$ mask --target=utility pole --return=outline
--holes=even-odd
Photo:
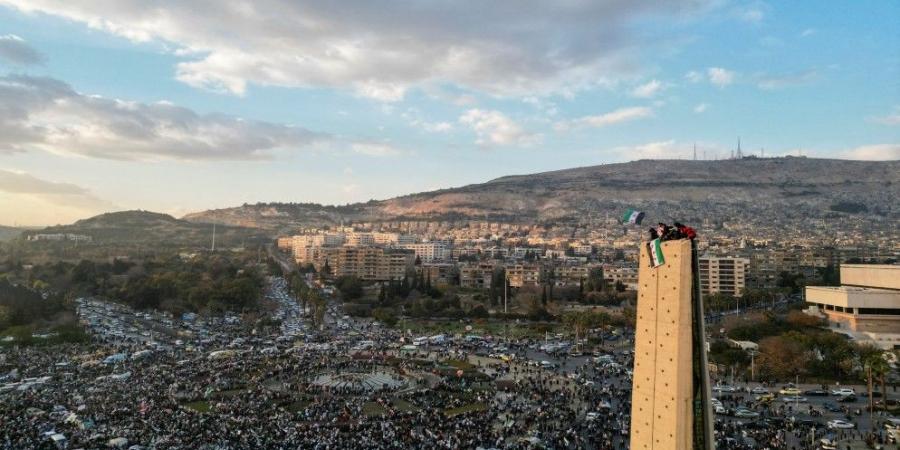
[[[215,246],[216,240],[215,242],[216,236],[216,225],[214,222],[213,227],[213,231],[211,248],[211,252],[215,252]]]

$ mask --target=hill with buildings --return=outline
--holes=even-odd
[[[307,226],[333,225],[342,222],[397,220],[438,220],[483,219],[511,223],[559,222],[580,223],[633,206],[648,210],[648,219],[663,219],[674,214],[695,219],[720,216],[734,221],[757,210],[804,216],[812,219],[838,217],[842,214],[876,214],[886,216],[898,216],[896,200],[900,194],[900,161],[877,162],[819,159],[799,157],[769,158],[749,158],[709,161],[673,160],[643,160],[625,163],[600,165],[526,175],[506,176],[484,183],[344,206],[325,206],[307,203],[264,203],[188,214],[184,219],[192,222],[217,223],[265,229],[269,232],[280,232]]]
[[[69,225],[52,226],[39,230],[26,232],[24,236],[46,235],[50,236],[62,234],[76,236],[88,236],[92,242],[103,244],[137,244],[142,243],[205,246],[211,245],[213,232],[211,224],[192,222],[175,218],[169,215],[146,211],[134,210],[108,213],[81,220]],[[216,240],[221,246],[238,245],[243,241],[254,238],[258,234],[258,230],[221,224],[216,227]]]

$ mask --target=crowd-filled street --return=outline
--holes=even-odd
[[[519,448],[628,449],[632,355],[627,330],[614,346],[576,354],[566,340],[549,336],[543,340],[505,340],[495,335],[415,336],[341,315],[338,305],[329,305],[321,331],[311,326],[306,313],[288,293],[284,279],[270,279],[266,293],[279,326],[267,330],[241,324],[237,317],[206,318],[190,315],[174,318],[159,313],[137,312],[106,300],[79,299],[79,316],[95,336],[93,344],[7,349],[0,356],[0,448],[297,449]],[[797,386],[728,385],[724,379],[714,387],[718,449],[832,448],[831,441],[861,443],[866,437],[883,442],[887,441],[886,416],[868,416],[859,386],[854,400],[830,394],[837,387]]]

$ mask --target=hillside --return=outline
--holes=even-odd
[[[0,225],[0,242],[11,240],[19,236],[24,230],[20,228],[5,226]]]
[[[900,161],[879,162],[797,158],[749,158],[737,160],[702,161],[678,160],[643,160],[626,163],[592,166],[527,175],[506,176],[485,183],[339,207],[310,204],[258,204],[189,214],[183,219],[194,222],[213,222],[261,228],[273,233],[303,226],[330,225],[345,221],[404,219],[442,220],[473,218],[510,222],[581,221],[590,215],[614,212],[626,204],[654,208],[661,213],[675,209],[698,216],[726,214],[730,217],[753,213],[756,209],[771,211],[780,209],[812,218],[834,215],[833,206],[839,204],[852,204],[877,214],[898,215],[896,200],[900,194]]]
[[[158,245],[189,246],[210,246],[212,238],[212,226],[208,224],[196,223],[178,219],[168,215],[154,212],[136,210],[107,213],[81,220],[69,225],[53,226],[37,231],[33,231],[25,234],[46,233],[62,233],[81,234],[91,236],[95,244],[133,244],[150,243]],[[222,246],[231,246],[240,244],[244,240],[251,239],[258,234],[256,230],[222,224],[216,227],[216,242]]]

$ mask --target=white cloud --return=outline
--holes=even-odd
[[[866,145],[842,151],[838,153],[839,157],[843,159],[879,161],[896,160],[900,160],[900,144],[876,144],[872,145]]]
[[[650,107],[625,107],[604,114],[598,115],[586,116],[569,121],[559,122],[554,127],[559,131],[564,131],[571,128],[592,127],[601,127],[635,120],[653,116],[654,112]]]
[[[453,129],[453,125],[450,122],[443,121],[439,122],[428,122],[422,123],[422,128],[429,132],[442,133],[448,132]]]
[[[704,112],[708,109],[709,105],[706,103],[701,103],[697,105],[693,108],[694,112],[699,114]]]
[[[634,88],[631,93],[632,96],[640,98],[649,98],[654,96],[660,92],[665,87],[662,82],[655,79],[649,82]]]
[[[298,127],[249,120],[218,114],[203,115],[167,102],[141,103],[78,93],[64,82],[49,78],[10,75],[0,78],[0,153],[39,150],[60,154],[119,160],[240,160],[269,158],[273,151],[306,148],[331,137]]]
[[[740,19],[747,22],[756,23],[760,22],[765,18],[765,14],[762,10],[754,8],[750,8],[743,11],[739,14]]]
[[[800,37],[804,38],[809,37],[815,34],[816,30],[813,28],[807,28],[800,33]]]
[[[470,127],[475,132],[477,137],[476,144],[483,146],[531,145],[540,140],[540,135],[527,132],[517,123],[499,111],[492,110],[470,109],[460,116],[459,122]]]
[[[397,156],[403,154],[403,151],[387,143],[379,142],[357,142],[350,145],[351,149],[355,152],[363,155],[377,157],[384,157]]]
[[[794,86],[798,86],[810,83],[815,80],[818,74],[817,71],[811,69],[802,72],[774,75],[762,75],[758,77],[757,87],[764,90],[774,90]]]
[[[719,87],[723,87],[729,85],[733,83],[735,77],[735,73],[726,69],[718,67],[709,67],[707,71],[709,82]]]
[[[900,107],[895,107],[892,112],[880,117],[875,117],[871,119],[873,122],[885,125],[893,126],[894,125],[900,125]]]
[[[360,95],[388,101],[400,99],[410,88],[446,83],[466,89],[496,95],[525,95],[569,92],[635,73],[640,46],[654,44],[631,26],[647,18],[676,21],[705,12],[714,0],[676,0],[661,2],[655,0],[552,2],[533,0],[512,3],[463,0],[456,2],[374,2],[367,0],[300,2],[288,0],[188,0],[100,0],[81,2],[58,0],[0,0],[0,4],[30,13],[39,12],[58,16],[138,42],[160,42],[182,59],[175,72],[178,79],[193,86],[237,94],[245,93],[248,83],[292,87],[326,87],[352,90]]]
[[[705,79],[704,75],[700,72],[696,71],[690,71],[685,74],[685,78],[689,81],[693,83],[698,83],[704,80]]]
[[[0,35],[0,60],[5,60],[11,63],[19,65],[32,65],[42,63],[44,59],[42,55],[36,50],[26,43],[24,39],[15,35],[10,34],[6,35]]]

